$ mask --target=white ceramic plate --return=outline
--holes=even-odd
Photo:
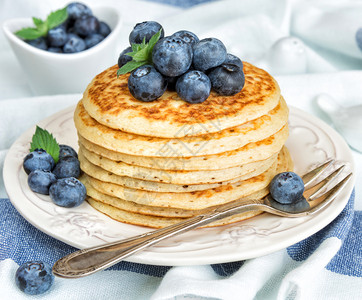
[[[354,178],[348,184],[345,190],[324,210],[315,216],[299,218],[284,218],[267,214],[263,214],[245,221],[221,227],[195,230],[162,242],[127,259],[128,261],[158,265],[187,265],[210,264],[242,260],[261,256],[284,248],[304,239],[318,231],[331,222],[343,209],[347,203],[354,185]],[[36,128],[32,128],[19,137],[9,150],[4,165],[4,178],[6,190],[15,208],[33,225],[49,235],[77,248],[84,248],[118,240],[146,232],[151,229],[119,223],[100,213],[86,203],[76,208],[64,208],[54,205],[49,197],[36,194],[29,189],[27,183],[27,176],[22,167],[23,159],[28,152],[30,140]],[[287,143],[295,164],[295,170],[298,174],[302,174],[330,158],[336,159],[338,165],[343,163],[347,165],[349,170],[354,171],[354,167],[352,155],[346,143],[334,130],[320,120],[297,109],[291,107],[289,120],[290,130],[290,136]],[[70,107],[42,121],[38,125],[54,134],[59,143],[70,145],[77,149],[77,136],[73,121],[74,107]]]

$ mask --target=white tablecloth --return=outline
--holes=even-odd
[[[124,29],[119,39],[120,52],[127,46],[128,34],[136,22],[147,20],[158,20],[164,27],[167,34],[182,29],[192,30],[202,38],[212,36],[221,39],[230,51],[245,60],[265,68],[276,77],[287,103],[331,122],[315,108],[315,97],[322,93],[330,94],[343,106],[362,104],[362,54],[355,37],[357,30],[362,27],[362,3],[354,1],[289,1],[285,0],[271,1],[266,0],[250,1],[231,0],[210,2],[185,10],[175,6],[154,3],[150,1],[119,1],[105,0],[101,3],[111,3],[124,13]],[[108,290],[107,299],[186,299],[203,297],[225,299],[357,299],[362,293],[361,266],[357,267],[357,272],[347,275],[328,264],[343,247],[343,240],[339,236],[328,233],[328,237],[307,260],[294,260],[290,250],[282,250],[267,256],[247,261],[230,277],[219,277],[210,266],[174,267],[163,277],[156,277],[123,270],[103,271],[91,277],[73,281],[58,279],[54,288],[43,299],[99,299],[101,291]],[[0,37],[0,166],[1,170],[6,152],[16,138],[26,129],[45,117],[74,103],[74,95],[52,95],[39,97],[31,92],[20,66],[1,32]],[[42,16],[68,2],[63,0],[47,1],[3,0],[0,4],[0,21],[13,17]],[[289,73],[273,67],[269,59],[273,44],[281,38],[289,36],[298,37],[304,44],[305,56],[290,65]],[[0,271],[0,288],[3,299],[22,299],[23,295],[14,286],[12,275],[17,266],[0,234]],[[355,210],[362,210],[362,155],[352,150],[356,165],[356,179]],[[362,249],[360,217],[354,221],[350,235]],[[7,198],[3,183],[0,177],[0,198]],[[96,289],[100,281],[105,288]],[[91,5],[95,2],[90,0],[85,2]],[[283,54],[279,61],[283,65]],[[285,60],[290,55],[286,51]]]

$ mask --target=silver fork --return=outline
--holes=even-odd
[[[300,211],[295,212],[287,211],[289,206],[279,205],[277,209],[273,200],[268,194],[264,199],[244,201],[240,203],[237,201],[218,206],[208,212],[185,220],[179,223],[170,226],[116,242],[109,243],[105,245],[79,250],[64,257],[57,261],[53,267],[53,273],[57,276],[65,278],[77,278],[86,276],[111,266],[131,255],[163,240],[207,224],[236,214],[254,210],[259,210],[284,217],[301,217],[315,214],[320,211],[336,198],[352,176],[351,172],[326,192],[325,190],[331,181],[336,179],[345,166],[340,167],[322,180],[315,184],[327,168],[334,163],[334,160],[330,160],[309,172],[302,177],[305,187],[304,197],[305,197],[308,205]]]

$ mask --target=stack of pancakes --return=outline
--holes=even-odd
[[[248,199],[259,199],[267,194],[270,181],[278,173],[292,169],[292,163],[288,152],[284,145],[288,135],[288,108],[276,82],[266,71],[244,62],[245,86],[241,92],[233,96],[221,96],[213,92],[205,102],[197,104],[192,104],[182,101],[174,91],[166,91],[162,97],[152,102],[141,102],[132,97],[127,86],[128,75],[122,75],[118,79],[116,73],[119,66],[114,66],[97,75],[88,86],[76,108],[74,118],[79,138],[79,158],[83,174],[80,179],[86,186],[88,196],[87,200],[91,206],[118,221],[157,228],[163,227],[202,213],[218,205],[233,201],[244,201]],[[213,223],[209,226],[222,225],[246,219],[261,213],[255,211],[233,216]]]

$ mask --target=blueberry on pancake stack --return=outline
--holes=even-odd
[[[277,83],[268,73],[227,53],[224,45],[216,38],[200,39],[191,32],[183,31],[164,37],[162,26],[155,22],[145,22],[136,25],[130,36],[131,48],[122,52],[118,64],[109,68],[96,76],[88,86],[76,108],[74,118],[79,138],[79,158],[83,174],[80,179],[87,187],[88,201],[94,208],[116,220],[127,223],[157,228],[163,227],[202,213],[211,208],[228,202],[259,199],[267,194],[270,181],[277,173],[292,170],[293,166],[289,153],[284,145],[288,135],[288,108]],[[224,225],[252,217],[262,212],[247,212],[212,223],[208,226]]]

